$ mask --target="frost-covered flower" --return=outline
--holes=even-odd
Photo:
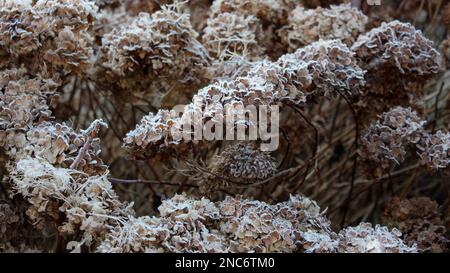
[[[29,204],[27,211],[28,216],[38,228],[43,228],[46,219],[60,219],[62,223],[58,228],[61,234],[68,235],[81,231],[82,235],[79,245],[85,244],[90,245],[100,240],[109,230],[120,222],[123,218],[133,214],[131,208],[124,203],[120,202],[112,187],[111,183],[106,178],[107,173],[100,176],[89,176],[84,173],[71,169],[55,167],[43,159],[31,158],[24,158],[8,165],[9,173],[9,180],[15,194],[20,194]]]
[[[191,103],[185,106],[184,111],[181,117],[176,116],[175,112],[166,110],[159,110],[158,113],[145,116],[133,131],[128,132],[124,140],[124,147],[133,154],[150,155],[163,152],[169,147],[176,150],[177,146],[183,150],[187,141],[176,140],[172,135],[173,129],[180,129],[185,120],[195,115],[201,117],[194,122],[202,122],[218,115],[223,115],[226,105],[244,106],[253,105],[271,105],[288,101],[292,103],[300,105],[314,101],[316,96],[323,96],[332,97],[341,94],[351,96],[357,93],[363,82],[364,72],[358,67],[352,53],[342,42],[335,40],[329,41],[320,41],[298,50],[294,53],[284,55],[276,62],[265,61],[255,62],[245,76],[217,81],[199,90],[193,98]]]
[[[289,24],[280,30],[280,35],[284,43],[288,45],[290,50],[294,51],[299,48],[321,39],[337,39],[341,40],[349,46],[356,40],[360,33],[364,33],[366,24],[368,20],[366,15],[356,8],[350,6],[350,4],[343,4],[341,5],[332,5],[328,8],[319,7],[315,9],[306,9],[302,6],[297,6],[292,12],[289,17]]]
[[[388,226],[395,227],[402,231],[404,241],[410,246],[416,245],[417,249],[421,252],[444,252],[448,250],[449,240],[446,236],[446,228],[440,212],[439,213],[438,204],[434,201],[426,197],[422,197],[409,199],[402,199],[395,197],[386,205],[384,213],[384,221]]]
[[[217,189],[224,188],[230,189],[234,186],[238,186],[242,187],[253,183],[267,179],[274,175],[276,172],[276,165],[274,159],[267,153],[260,151],[257,146],[250,143],[240,143],[229,146],[225,150],[215,157],[208,168],[208,172],[201,174],[199,181],[200,191],[204,194],[208,196],[214,193]]]
[[[166,6],[152,14],[142,13],[114,29],[103,36],[99,64],[100,68],[97,72],[97,81],[107,85],[116,85],[119,89],[127,91],[139,97],[150,94],[154,95],[164,93],[181,85],[185,90],[202,82],[207,75],[206,68],[209,63],[209,57],[206,49],[196,40],[197,34],[190,24],[189,15],[182,13],[177,5]],[[155,97],[155,105],[159,103]]]
[[[377,225],[375,228],[369,223],[362,223],[355,227],[347,227],[339,233],[340,240],[339,245],[339,252],[350,253],[414,253],[418,250],[414,247],[407,247],[400,237],[402,233],[396,229],[389,230],[387,227]]]
[[[361,138],[361,142],[362,146],[359,154],[362,159],[367,161],[367,164],[375,166],[379,165],[382,169],[386,169],[390,167],[392,162],[399,164],[403,162],[407,153],[409,146],[419,143],[424,133],[424,127],[425,121],[418,116],[417,113],[410,108],[396,107],[387,112],[382,114],[379,120],[370,126]]]

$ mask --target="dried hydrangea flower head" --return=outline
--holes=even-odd
[[[372,123],[360,139],[361,145],[359,154],[368,170],[372,169],[377,172],[381,170],[385,170],[391,167],[393,163],[399,164],[403,163],[407,154],[413,155],[417,153],[421,160],[421,164],[426,166],[430,171],[443,170],[449,171],[450,161],[450,132],[445,133],[440,130],[433,134],[427,132],[424,128],[426,121],[419,117],[416,112],[411,110],[411,108],[396,107],[387,112],[383,113],[378,121]]]
[[[41,45],[39,37],[46,30],[46,25],[43,18],[38,14],[29,6],[24,6],[17,2],[11,3],[4,6],[0,9],[0,33],[1,37],[0,50],[0,55],[2,59],[0,64],[4,64],[10,62],[10,60],[3,60],[11,56],[15,56],[26,55],[35,50]]]
[[[306,103],[310,103],[322,95],[332,97],[340,94],[352,96],[364,82],[364,73],[357,65],[352,53],[342,42],[335,40],[329,41],[320,41],[298,50],[294,53],[282,56],[277,62],[263,61],[254,63],[247,75],[231,80],[223,80],[214,82],[198,91],[191,103],[185,106],[183,114],[179,118],[174,111],[164,110],[159,110],[157,114],[150,114],[144,117],[133,131],[128,132],[124,140],[124,147],[133,154],[146,154],[146,156],[163,152],[168,148],[175,149],[179,147],[184,151],[187,143],[191,143],[190,139],[177,140],[172,136],[172,132],[179,132],[186,119],[190,119],[194,113],[201,117],[198,122],[208,120],[217,115],[223,115],[226,105],[246,106],[251,105],[272,105],[279,102],[288,102],[300,105]]]
[[[12,129],[28,129],[34,122],[38,122],[50,118],[51,112],[48,105],[55,92],[59,85],[58,80],[46,79],[41,77],[31,78],[29,77],[25,68],[13,69],[0,71],[0,126],[1,134],[7,133],[3,130]]]
[[[77,132],[64,123],[60,124],[58,123],[54,124],[47,122],[38,125],[27,132],[27,138],[29,142],[28,146],[24,147],[24,151],[29,154],[46,159],[49,163],[69,168],[74,162],[78,160],[76,168],[90,174],[97,174],[102,173],[107,169],[100,157],[100,139],[95,137],[93,138],[90,137],[90,131],[86,130],[81,132]],[[99,121],[94,121],[93,125],[100,122],[101,126],[105,126],[105,124]],[[79,157],[80,153],[84,153],[81,159]]]
[[[414,247],[409,247],[401,240],[401,232],[395,228],[390,231],[387,227],[383,227],[378,225],[374,227],[369,223],[362,223],[355,227],[350,227],[346,228],[339,233],[340,240],[339,245],[339,252],[348,253],[414,253],[418,250]]]
[[[333,5],[328,8],[319,7],[315,9],[306,9],[302,6],[297,6],[289,16],[289,24],[280,30],[280,35],[283,41],[288,47],[290,51],[294,51],[299,48],[321,39],[338,39],[349,45],[353,43],[361,33],[364,33],[366,24],[368,20],[366,16],[358,9],[353,7],[349,4],[344,4],[335,6]]]
[[[383,113],[378,121],[373,123],[366,131],[360,139],[361,147],[359,154],[367,166],[380,166],[381,169],[388,169],[392,162],[399,164],[403,162],[407,153],[408,147],[412,144],[419,143],[424,133],[424,127],[425,121],[418,116],[416,112],[411,110],[411,108],[396,107],[387,112]]]
[[[7,203],[0,203],[0,251],[5,248],[5,245],[12,239],[17,228],[21,221],[23,220],[13,206]]]
[[[267,54],[273,59],[275,59],[284,53],[284,47],[279,45],[277,33],[276,33],[279,28],[286,24],[289,11],[299,3],[291,0],[282,1],[266,0],[243,0],[217,0],[212,3],[208,24],[208,35],[205,41],[216,43],[222,40],[239,48],[245,47],[246,42],[251,42],[252,46],[248,50],[250,54],[249,57],[256,57],[258,46],[260,51],[265,54],[260,54],[260,58]],[[247,26],[249,28],[239,35],[239,29]],[[238,39],[230,39],[229,33]],[[212,37],[213,34],[218,34],[217,38]],[[228,21],[230,25],[224,25]],[[259,44],[253,45],[254,41]],[[223,42],[219,45],[223,46]]]
[[[434,171],[439,170],[445,170],[450,174],[450,132],[437,131],[435,134],[429,134],[424,138],[422,140],[420,144],[416,145],[421,159],[422,164],[426,166],[430,170]]]
[[[12,64],[18,61],[26,62],[31,71],[35,74],[45,72],[52,74],[84,73],[88,69],[93,52],[90,44],[91,38],[87,30],[91,25],[96,16],[97,8],[93,2],[85,0],[68,1],[53,1],[39,0],[33,6],[25,5],[8,5],[0,10],[0,30],[2,43],[0,45],[1,64]],[[27,58],[18,60],[21,56]]]
[[[146,216],[137,218],[131,218],[122,225],[114,228],[98,248],[98,252],[173,252],[177,253],[184,252],[226,252],[228,243],[225,237],[210,226],[215,221],[219,219],[219,211],[216,205],[210,201],[204,198],[197,200],[188,197],[184,194],[180,195],[176,195],[170,199],[164,200],[158,209],[160,213],[160,217],[150,217]]]
[[[229,190],[236,186],[244,187],[246,185],[252,184],[269,178],[275,174],[277,170],[274,159],[267,153],[260,151],[256,145],[252,143],[239,143],[229,146],[217,156],[216,156],[208,167],[208,171],[202,174],[199,181],[199,189],[201,193],[207,196],[210,196],[218,190],[216,189],[225,188]]]
[[[351,48],[357,55],[360,60],[363,67],[369,69],[376,68],[381,69],[394,68],[402,74],[414,73],[418,75],[427,75],[436,73],[440,71],[439,53],[434,49],[431,41],[424,37],[421,31],[416,29],[410,24],[397,21],[393,21],[389,23],[384,23],[378,28],[376,28],[365,34],[360,36]]]
[[[301,196],[291,196],[288,201],[273,205],[269,205],[263,202],[246,200],[228,197],[223,201],[218,204],[220,211],[224,218],[219,225],[221,231],[231,237],[230,246],[232,252],[298,252],[302,251],[309,252],[331,252],[335,250],[335,244],[324,245],[324,243],[313,239],[311,235],[314,234],[318,237],[326,237],[330,240],[336,236],[331,230],[329,221],[320,214],[320,207],[313,201]]]
[[[253,1],[247,0],[218,0],[214,1],[211,7],[211,13],[213,17],[220,13],[234,13],[244,15],[253,15],[268,23],[273,24],[280,24],[280,22],[287,20],[285,19],[290,7],[291,9],[294,5],[294,1],[286,0],[288,1],[260,0]]]
[[[56,29],[63,29],[67,27],[76,32],[82,29],[89,28],[96,17],[98,8],[93,1],[85,0],[40,0],[32,7],[38,12],[46,17],[50,19],[50,25],[54,25]]]
[[[338,235],[331,230],[330,223],[323,214],[317,203],[303,196],[291,196],[288,201],[272,205],[263,202],[244,199],[240,197],[227,197],[223,200],[214,203],[205,198],[193,199],[185,194],[181,194],[165,200],[158,209],[160,213],[160,217],[131,217],[126,221],[112,229],[97,249],[98,252],[237,252],[321,252],[325,253],[338,252],[384,252],[388,253],[399,252],[416,252],[415,247],[407,247],[400,237],[401,233],[394,228],[391,232],[385,227],[378,226],[374,229],[371,225],[365,223],[355,227],[345,229]]]
[[[410,246],[416,245],[417,249],[421,252],[447,252],[450,241],[446,238],[446,230],[444,222],[438,208],[438,204],[427,197],[421,197],[409,199],[401,199],[395,196],[386,206],[384,212],[384,221],[388,226],[397,228],[403,232],[403,240]]]
[[[241,55],[247,58],[252,59],[258,58],[263,54],[263,50],[259,45],[256,39],[262,31],[259,19],[252,15],[246,16],[234,13],[219,13],[216,17],[208,18],[206,27],[203,29],[202,42],[205,47],[209,51],[211,56],[220,60],[225,60],[236,54]]]
[[[157,99],[157,95],[180,86],[187,90],[201,83],[205,76],[205,70],[209,62],[208,53],[196,39],[197,35],[190,23],[188,14],[183,14],[178,5],[162,6],[162,9],[150,15],[146,13],[141,13],[126,24],[112,30],[112,32],[104,35],[101,48],[101,54],[99,60],[100,64],[103,68],[98,71],[99,81],[109,84],[116,82],[120,90],[126,91],[127,95],[122,96],[125,100],[130,94],[138,97],[151,94]]]
[[[129,206],[120,202],[105,174],[101,176],[90,176],[75,170],[55,167],[43,159],[24,158],[8,166],[10,174],[9,179],[15,193],[25,198],[29,203],[27,214],[38,228],[43,228],[46,219],[60,219],[61,215],[63,224],[58,227],[60,233],[67,235],[75,234],[78,230],[83,232],[79,244],[85,244],[90,245],[101,239],[108,231],[125,217],[133,213]]]
[[[367,70],[366,77],[367,82],[364,95],[370,99],[379,96],[385,97],[384,105],[389,105],[390,98],[395,102],[394,105],[398,105],[403,101],[407,100],[407,95],[412,92],[419,92],[421,83],[422,85],[429,77],[438,73],[441,71],[441,60],[440,55],[433,46],[431,41],[424,37],[421,31],[416,29],[410,24],[397,21],[393,21],[388,23],[383,23],[380,27],[372,29],[370,32],[360,36],[351,48],[355,52],[361,67]],[[366,96],[373,93],[376,96]],[[380,81],[381,78],[385,80]]]
[[[336,243],[327,246],[322,242],[307,242],[305,238],[311,238],[313,234],[334,238],[337,236],[330,229],[328,220],[320,214],[320,209],[315,202],[303,197],[293,195],[289,201],[274,205],[270,205],[263,202],[228,197],[224,200],[214,203],[204,198],[196,200],[183,194],[164,201],[159,208],[160,217],[148,217],[132,218],[127,222],[113,229],[96,251],[103,252],[265,252],[288,252],[312,250],[330,250],[335,249]],[[305,241],[305,248],[300,249],[301,243]]]

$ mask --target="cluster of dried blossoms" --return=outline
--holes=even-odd
[[[392,20],[382,23],[376,11],[344,1],[243,0],[187,1],[45,0],[33,1],[7,0],[0,7],[0,173],[3,180],[0,192],[0,251],[54,251],[148,252],[436,252],[448,250],[447,234],[436,203],[427,199],[393,200],[385,210],[386,227],[363,223],[353,227],[336,228],[314,200],[297,194],[303,190],[328,207],[348,209],[360,200],[354,196],[368,182],[362,178],[374,175],[380,177],[411,161],[426,167],[434,174],[446,175],[450,168],[450,134],[445,128],[445,109],[440,101],[448,98],[447,88],[427,95],[425,82],[442,71],[442,59],[449,59],[448,39],[440,42],[442,58],[430,40],[412,24]],[[212,120],[224,120],[244,106],[280,106],[285,119],[281,123],[300,137],[295,141],[289,131],[281,141],[287,154],[262,152],[257,142],[243,141],[225,147],[221,141],[179,139],[182,128],[192,117],[196,117],[194,128]],[[150,199],[156,208],[157,198],[165,199],[152,216],[140,216],[125,199],[120,187],[114,189],[110,181],[149,184],[150,196],[141,196],[147,203],[135,205],[136,211],[146,211]],[[125,154],[143,161],[130,163],[140,167],[130,168],[106,164]],[[167,163],[188,168],[187,177],[169,176],[162,166]],[[433,105],[434,123],[428,122],[431,115],[424,94],[437,100]],[[171,106],[187,101],[183,114],[179,115]],[[447,6],[441,16],[444,26],[449,27]],[[45,242],[36,242],[37,234],[49,235]],[[234,126],[248,125],[245,120],[235,120]],[[114,179],[111,174],[131,178],[136,180]],[[162,177],[178,181],[164,184]],[[291,117],[292,113],[301,115],[301,120]],[[350,172],[346,162],[354,162]],[[370,211],[357,219],[367,219]],[[407,4],[405,9],[411,10],[416,6]],[[350,111],[342,110],[344,102]],[[165,186],[151,187],[155,182]],[[179,190],[166,190],[174,185]]]
[[[356,105],[364,112],[373,112],[380,113],[384,111],[388,111],[390,107],[401,105],[410,105],[420,109],[421,103],[419,98],[423,96],[423,85],[430,76],[436,75],[441,71],[442,61],[439,52],[433,47],[433,43],[423,35],[421,31],[416,29],[410,24],[397,21],[393,21],[389,23],[382,23],[382,25],[359,37],[355,43],[350,47],[354,51],[358,60],[358,65],[363,69],[367,71],[365,75],[366,84],[362,95]]]
[[[315,9],[306,9],[302,6],[296,7],[290,15],[288,25],[281,30],[281,36],[283,41],[288,45],[290,50],[296,50],[296,49],[322,39],[339,39],[348,45],[353,44],[360,34],[365,32],[365,26],[368,20],[366,15],[363,14],[359,9],[351,7],[349,4],[335,6],[333,5],[329,8],[325,8],[319,7]]]
[[[399,164],[403,163],[408,153],[412,151],[412,155],[418,154],[421,160],[421,164],[434,171],[441,169],[449,171],[450,162],[450,132],[446,132],[438,131],[433,134],[428,133],[424,127],[426,121],[420,118],[417,113],[409,108],[397,107],[389,111],[382,114],[379,120],[371,124],[361,138],[362,146],[360,150],[360,156],[370,168],[378,165],[380,170],[387,170],[392,167],[392,163]]]
[[[373,227],[365,222],[356,227],[348,228],[337,234],[332,231],[329,222],[322,214],[320,208],[314,201],[302,196],[291,196],[289,201],[272,205],[263,202],[246,200],[238,197],[228,197],[222,201],[214,203],[204,198],[197,200],[190,198],[183,194],[164,201],[159,208],[160,216],[132,218],[127,222],[113,229],[104,242],[99,246],[98,251],[105,252],[282,252],[335,252],[368,253],[372,252],[399,253],[416,252],[415,247],[407,247],[400,238],[401,232],[395,229],[391,231],[384,227]]]
[[[191,25],[188,14],[184,14],[177,5],[172,6],[163,6],[161,10],[151,14],[141,13],[103,36],[98,60],[100,68],[96,76],[102,85],[113,84],[127,93],[117,95],[125,100],[129,95],[138,97],[153,96],[155,101],[155,105],[159,105],[158,99],[172,89],[186,89],[198,86],[204,79],[209,61],[209,57],[204,48],[196,39],[197,34]]]
[[[386,206],[384,214],[384,220],[388,226],[398,228],[403,234],[404,241],[409,245],[415,245],[420,252],[447,252],[450,242],[446,234],[447,230],[441,214],[438,208],[438,204],[434,201],[426,197],[407,199],[400,199],[396,197]]]
[[[274,159],[267,153],[261,152],[256,145],[247,143],[239,143],[228,147],[217,156],[209,165],[206,172],[199,171],[200,175],[198,184],[200,192],[205,196],[209,196],[219,189],[238,187],[246,187],[252,184],[263,181],[275,175],[277,171],[277,167]]]
[[[320,41],[298,50],[294,53],[284,55],[275,62],[265,61],[255,62],[245,77],[241,76],[231,80],[219,80],[199,90],[193,98],[191,103],[185,106],[181,117],[172,110],[159,110],[157,114],[150,114],[144,117],[134,130],[128,133],[124,139],[125,148],[134,154],[145,155],[157,154],[169,150],[185,149],[187,142],[192,142],[188,139],[176,141],[172,134],[181,133],[184,124],[194,116],[201,117],[193,121],[202,123],[213,118],[222,118],[226,119],[226,115],[232,115],[236,113],[225,113],[226,106],[232,105],[236,109],[250,105],[273,105],[279,103],[299,105],[309,103],[317,97],[324,96],[329,97],[342,95],[351,97],[364,83],[364,71],[358,67],[352,52],[341,42],[337,40],[329,41]],[[245,122],[236,120],[236,124]]]
[[[65,0],[63,1],[38,1],[32,6],[19,1],[8,2],[1,8],[0,15],[1,20],[0,29],[2,43],[0,44],[1,67],[10,67],[22,63],[26,66],[30,73],[41,74],[48,77],[70,73],[80,73],[88,69],[93,51],[90,44],[92,37],[88,34],[88,30],[96,16],[97,8],[93,2],[81,0],[76,1]]]

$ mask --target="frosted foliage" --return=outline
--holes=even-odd
[[[96,16],[97,8],[93,2],[84,0],[74,0],[53,1],[41,0],[32,6],[13,3],[6,5],[0,9],[0,60],[0,67],[9,63],[13,64],[20,56],[27,56],[27,61],[33,72],[44,72],[67,74],[71,72],[84,73],[88,69],[93,52],[89,43],[92,38],[87,31]]]
[[[272,205],[259,201],[246,200],[239,197],[228,197],[224,200],[214,203],[204,198],[197,200],[182,194],[166,200],[159,206],[160,217],[147,217],[131,218],[126,222],[112,230],[103,243],[96,250],[100,252],[253,252],[326,252],[349,251],[355,237],[367,234],[371,237],[367,240],[377,240],[377,249],[372,248],[370,243],[360,251],[395,252],[414,252],[416,249],[405,247],[396,229],[391,232],[386,228],[378,227],[373,229],[367,224],[341,232],[339,236],[331,230],[329,221],[321,214],[319,206],[313,201],[305,197],[299,196],[291,196],[289,201]],[[343,245],[349,245],[344,250]]]
[[[420,145],[417,145],[421,159],[422,159],[422,163],[432,170],[445,169],[450,172],[450,132],[439,131],[434,134],[427,135],[427,137],[423,139]]]
[[[301,6],[297,6],[292,12],[289,17],[287,26],[282,29],[280,34],[284,43],[288,45],[290,50],[295,50],[300,47],[322,39],[338,39],[350,45],[356,40],[360,33],[364,33],[366,24],[368,20],[366,16],[359,10],[350,6],[350,4],[344,4],[336,6],[333,5],[329,8],[306,9]]]
[[[439,210],[439,205],[434,201],[427,197],[422,197],[407,199],[402,199],[395,197],[386,205],[383,218],[387,225],[395,227],[402,231],[404,241],[410,246],[416,245],[419,252],[432,252],[436,253],[448,251],[449,240],[446,236],[447,229],[445,225],[445,219]]]
[[[413,253],[417,252],[416,247],[407,247],[400,237],[401,236],[401,232],[395,228],[390,231],[387,227],[383,227],[378,225],[374,227],[369,223],[362,223],[355,227],[349,227],[343,230],[339,234],[340,239],[339,246],[339,252],[350,253]]]
[[[364,132],[360,140],[362,145],[359,154],[366,164],[374,166],[379,165],[382,169],[386,169],[390,167],[392,163],[400,164],[404,162],[406,156],[412,152],[418,154],[420,158],[420,163],[433,171],[441,169],[447,170],[450,163],[450,154],[449,150],[450,136],[449,132],[438,131],[433,134],[426,131],[424,126],[426,121],[418,116],[411,108],[396,107],[382,114],[379,120],[371,124],[369,128]]]
[[[244,16],[232,13],[220,13],[217,17],[209,18],[206,27],[203,31],[202,41],[212,56],[220,59],[224,59],[235,54],[237,54],[251,58],[259,57],[262,53],[257,41],[257,36],[262,31],[259,20],[253,16]]]
[[[126,149],[135,154],[143,152],[149,154],[163,152],[168,147],[175,149],[186,147],[178,141],[173,140],[171,134],[172,129],[177,133],[185,120],[195,113],[204,120],[219,115],[223,115],[223,110],[226,105],[272,105],[279,102],[290,102],[296,104],[308,103],[309,99],[315,96],[337,96],[341,93],[351,95],[356,92],[364,82],[363,77],[364,73],[357,65],[352,53],[341,41],[334,40],[330,41],[320,41],[298,50],[294,53],[283,56],[276,62],[265,61],[255,62],[246,75],[232,80],[219,80],[199,90],[193,98],[191,103],[185,106],[185,111],[181,117],[176,116],[175,112],[167,110],[159,110],[158,113],[145,116],[133,131],[128,132],[124,140],[124,145]]]
[[[120,25],[104,35],[101,48],[100,65],[105,70],[105,74],[100,68],[98,77],[107,84],[118,81],[119,88],[138,94],[145,92],[154,93],[161,89],[168,89],[175,84],[199,84],[206,75],[206,68],[209,63],[208,51],[196,40],[197,34],[190,24],[189,15],[182,13],[177,6],[163,6],[162,10],[157,11],[153,14],[141,13],[124,24]]]
[[[372,124],[369,128],[363,135],[361,139],[362,147],[360,155],[363,159],[371,161],[375,164],[379,164],[383,168],[387,168],[390,166],[390,162],[392,161],[398,164],[402,163],[407,152],[407,145],[420,142],[423,132],[423,125],[426,123],[417,114],[409,108],[396,107],[390,111],[382,114],[379,121]]]
[[[434,74],[440,71],[440,54],[434,49],[431,41],[424,37],[421,31],[416,29],[410,24],[397,21],[393,21],[388,23],[384,23],[379,27],[372,30],[365,34],[361,35],[351,48],[361,60],[360,65],[366,69],[371,69],[376,67],[380,70],[391,67],[395,67],[401,74],[415,74],[416,76]]]
[[[64,221],[58,228],[60,233],[68,235],[73,234],[78,230],[82,230],[82,239],[77,243],[68,243],[72,247],[77,248],[84,244],[89,245],[102,238],[108,230],[119,223],[124,217],[133,212],[130,207],[118,201],[117,197],[105,175],[101,176],[90,176],[74,170],[63,168],[56,168],[44,160],[40,159],[26,158],[8,166],[10,173],[9,179],[15,193],[20,194],[29,202],[29,207],[26,213],[33,223],[39,228],[43,228],[46,218],[60,219],[61,213],[66,216]]]

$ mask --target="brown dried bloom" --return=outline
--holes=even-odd
[[[421,31],[416,29],[410,24],[397,21],[393,21],[389,23],[383,23],[380,27],[376,28],[365,34],[360,36],[351,48],[357,55],[363,68],[373,69],[371,68],[383,69],[390,67],[394,67],[402,74],[407,74],[411,73],[419,75],[425,75],[434,74],[440,71],[440,62],[439,53],[434,49],[431,41],[424,37]]]
[[[315,202],[300,196],[292,197],[289,201],[272,206],[263,202],[246,200],[228,197],[223,201],[214,203],[204,198],[197,200],[188,197],[184,193],[167,200],[159,207],[160,217],[148,217],[132,218],[124,224],[113,229],[96,251],[103,252],[258,252],[331,251],[335,249],[336,243],[328,245],[322,242],[312,240],[312,234],[332,238],[336,236],[330,229],[328,220],[320,214],[320,209]],[[305,242],[304,248],[299,247]]]
[[[330,223],[322,214],[319,206],[314,201],[302,196],[291,196],[288,201],[272,205],[259,201],[246,200],[239,197],[226,196],[225,200],[214,203],[204,198],[196,200],[182,194],[165,200],[159,208],[160,217],[131,217],[126,221],[112,229],[97,249],[98,252],[276,252],[362,252],[416,252],[415,247],[407,247],[399,237],[401,233],[394,228],[391,232],[385,227],[378,226],[374,229],[371,225],[365,223],[353,228],[347,228],[338,235],[331,230]]]
[[[253,143],[239,143],[228,147],[219,155],[215,157],[208,168],[208,172],[203,173],[199,180],[200,192],[208,196],[212,194],[219,188],[231,188],[234,186],[243,186],[267,179],[274,175],[277,170],[274,159],[267,153],[262,152]]]
[[[216,17],[208,18],[206,27],[203,29],[202,42],[207,50],[210,52],[211,56],[221,60],[227,59],[234,54],[238,54],[250,59],[257,58],[261,56],[263,52],[256,39],[262,30],[259,19],[252,15],[246,16],[233,13],[219,13]]]
[[[212,16],[216,17],[215,16],[221,13],[234,13],[244,15],[253,15],[270,24],[279,24],[285,21],[288,13],[289,9],[293,7],[296,1],[286,0],[279,1],[273,0],[258,0],[254,1],[246,0],[218,0],[214,1],[211,7]]]
[[[339,252],[348,253],[414,253],[418,251],[414,246],[409,247],[401,240],[401,232],[395,228],[390,231],[387,227],[383,227],[378,225],[373,228],[371,223],[362,223],[355,227],[347,227],[339,233]]]
[[[432,170],[436,170],[443,169],[449,171],[450,161],[450,132],[445,133],[441,131],[438,131],[434,134],[429,134],[424,138],[422,140],[420,144],[416,145],[423,165],[427,166],[428,169]]]
[[[118,81],[118,87],[137,96],[152,93],[165,92],[177,85],[186,88],[192,85],[200,84],[205,75],[205,69],[208,64],[208,53],[196,39],[197,34],[193,29],[189,20],[189,15],[181,13],[177,5],[165,6],[159,11],[152,14],[142,13],[128,23],[104,35],[101,50],[100,62],[105,71],[100,70],[98,77],[107,84]]]
[[[360,157],[365,161],[367,165],[374,166],[380,166],[382,170],[391,167],[391,162],[398,164],[402,163],[407,152],[408,146],[419,143],[424,133],[424,127],[425,121],[419,117],[416,112],[411,110],[411,108],[396,107],[387,112],[383,113],[378,121],[372,124],[363,135],[360,140],[361,144],[361,148],[359,152]]]
[[[416,92],[421,89],[416,86],[427,80],[430,75],[437,74],[441,69],[441,61],[440,54],[434,48],[431,41],[424,37],[421,31],[416,29],[410,24],[397,21],[393,21],[388,23],[383,23],[380,27],[372,29],[370,32],[360,36],[351,48],[356,53],[359,63],[362,68],[367,70],[366,77],[367,82],[365,90],[365,94],[370,93],[383,96],[390,97],[394,100],[400,101],[411,92]],[[387,104],[385,100],[382,104]]]
[[[57,168],[42,159],[26,158],[8,166],[10,175],[9,180],[15,193],[20,194],[29,202],[30,206],[26,213],[39,229],[46,218],[60,219],[62,212],[64,216],[62,225],[58,227],[60,233],[67,235],[74,234],[78,231],[82,231],[80,242],[67,244],[69,248],[77,248],[84,244],[90,245],[103,237],[109,229],[118,224],[125,216],[133,213],[129,206],[120,202],[105,174],[101,176],[90,176],[75,170],[63,168]]]
[[[11,129],[15,130],[26,129],[30,127],[33,123],[50,118],[51,114],[48,104],[59,85],[57,81],[52,79],[45,79],[41,77],[30,78],[25,68],[0,71],[0,135],[5,136],[7,130]]]
[[[0,251],[5,248],[6,244],[12,239],[13,239],[19,225],[22,220],[20,216],[17,212],[16,209],[9,204],[5,203],[6,204],[0,204]]]
[[[384,220],[388,226],[395,227],[402,231],[404,241],[410,246],[416,245],[418,250],[421,252],[447,252],[450,241],[446,236],[446,230],[444,222],[438,208],[438,204],[427,197],[423,197],[408,199],[401,199],[396,197],[386,205],[384,213]]]
[[[107,169],[100,157],[100,139],[96,138],[90,138],[91,131],[88,129],[81,132],[77,132],[64,123],[60,124],[59,123],[53,124],[48,122],[44,122],[29,130],[27,133],[28,146],[24,147],[24,152],[39,157],[46,159],[50,163],[65,167],[69,167],[77,158],[85,145],[88,145],[87,149],[83,151],[84,155],[79,161],[77,168],[89,174],[102,173]],[[98,123],[102,126],[107,126],[101,121],[97,120],[90,126],[94,126]]]
[[[253,36],[255,37],[260,51],[265,53],[255,57],[262,57],[266,54],[275,59],[285,52],[284,47],[279,42],[279,38],[277,35],[277,30],[287,23],[288,14],[290,10],[294,8],[298,1],[290,0],[228,0],[217,0],[212,3],[209,19],[210,24],[215,26],[213,33],[217,33],[219,29],[227,29],[226,32],[220,31],[220,37],[228,42],[234,41],[234,44],[242,46],[244,40],[253,42]],[[222,36],[228,33],[233,34],[237,33],[242,24],[238,24],[234,21],[231,22],[230,26],[221,26],[225,21],[235,20],[235,18],[239,18],[238,22],[244,22],[251,23],[249,31],[242,32],[246,35],[239,36],[240,40],[232,39]],[[208,41],[215,40],[208,36]],[[252,50],[258,47],[252,46]]]
[[[336,6],[333,5],[329,8],[306,9],[301,6],[297,6],[292,12],[289,17],[289,24],[280,30],[280,35],[285,44],[289,46],[289,51],[294,51],[299,48],[321,39],[337,39],[342,40],[345,44],[350,45],[356,40],[360,33],[365,32],[365,26],[368,20],[366,16],[358,9],[353,7],[349,3]]]
[[[200,117],[195,122],[208,120],[225,115],[224,110],[227,105],[233,105],[237,110],[240,106],[255,105],[272,105],[279,102],[287,101],[297,104],[311,103],[319,96],[336,96],[340,93],[350,96],[357,92],[359,88],[363,83],[363,71],[356,65],[356,61],[347,47],[339,41],[320,41],[298,50],[294,53],[283,56],[276,62],[262,61],[254,63],[247,76],[239,77],[233,80],[223,80],[217,81],[199,90],[190,103],[185,107],[181,118],[174,111],[160,110],[155,115],[151,114],[143,118],[133,131],[128,132],[124,140],[124,147],[133,154],[150,155],[162,152],[167,148],[176,148],[176,145],[189,143],[189,140],[181,141],[176,139],[183,125],[194,116]],[[186,145],[180,145],[183,150]]]
[[[47,25],[44,21],[43,16],[37,13],[28,6],[23,6],[17,3],[2,6],[0,10],[0,55],[1,59],[0,66],[11,61],[7,59],[9,55],[18,56],[28,54],[41,46],[40,38],[39,36],[45,33]]]
[[[32,7],[38,12],[47,18],[56,29],[60,29],[69,28],[76,31],[88,28],[96,17],[98,8],[93,1],[85,0],[40,0]]]
[[[385,170],[391,167],[391,163],[401,164],[404,160],[408,152],[417,153],[421,159],[421,164],[425,165],[429,170],[434,171],[441,169],[447,170],[450,163],[450,133],[445,133],[441,131],[431,134],[425,131],[424,126],[426,121],[420,118],[415,111],[410,108],[396,107],[387,112],[383,113],[378,121],[372,123],[360,139],[361,145],[359,154],[368,169],[373,169],[374,166],[380,166],[375,171]]]
[[[215,220],[219,219],[219,211],[216,205],[210,201],[204,198],[197,200],[192,199],[184,195],[176,195],[172,198],[164,201],[159,208],[161,217],[147,217],[131,218],[122,225],[115,228],[111,232],[97,249],[100,252],[211,252],[222,252],[226,251],[228,242],[225,239],[218,231],[211,228],[210,225]]]
[[[219,225],[220,231],[228,235],[230,239],[230,250],[233,252],[296,252],[300,251],[311,252],[331,252],[335,251],[335,244],[324,245],[326,241],[320,242],[310,235],[313,233],[317,236],[323,236],[327,238],[334,238],[335,234],[331,231],[329,221],[320,214],[320,208],[315,202],[300,196],[291,196],[289,201],[273,205],[269,205],[263,202],[257,201],[243,200],[239,198],[232,198],[228,197],[223,201],[218,204],[221,214],[223,218]]]
[[[0,55],[2,59],[0,65],[17,62],[19,57],[24,56],[24,60],[35,74],[40,72],[59,73],[62,68],[62,73],[68,73],[73,71],[77,73],[83,72],[87,69],[92,52],[90,45],[90,37],[87,31],[96,16],[97,8],[93,2],[85,0],[73,0],[55,1],[40,0],[32,6],[13,4],[7,5],[0,10],[0,32],[2,43],[0,43]]]

